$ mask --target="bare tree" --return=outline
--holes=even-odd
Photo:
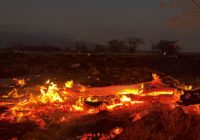
[[[144,44],[144,40],[143,39],[134,37],[135,38],[131,38],[127,39],[127,43],[129,51],[130,52],[132,53],[135,52],[136,48],[143,44]]]
[[[118,53],[123,51],[124,49],[125,47],[126,49],[126,42],[122,40],[118,40],[116,39],[114,40],[108,41],[108,49],[111,53],[112,52]]]
[[[178,54],[180,50],[180,45],[179,47],[178,41],[161,40],[160,40],[159,42],[152,47],[152,51],[156,52],[161,53],[164,55],[176,55]]]
[[[191,2],[200,8],[200,2],[196,0],[190,0]]]
[[[87,46],[85,42],[81,41],[76,41],[74,44],[75,49],[78,53],[79,52],[83,53],[88,52]]]
[[[100,44],[96,44],[94,47],[94,52],[100,53],[104,52],[108,51],[107,50],[106,46]]]

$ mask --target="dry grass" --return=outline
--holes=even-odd
[[[196,140],[200,139],[200,119],[198,116],[194,116],[187,114],[185,114],[183,110],[179,107],[172,110],[168,108],[164,105],[157,106],[145,116],[142,119],[132,123],[130,117],[130,111],[128,110],[111,114],[109,113],[98,114],[86,116],[58,125],[54,125],[50,126],[45,130],[38,129],[31,132],[26,133],[21,139],[48,140],[57,140],[55,139],[63,140],[75,140],[76,136],[80,136],[86,133],[91,133],[95,134],[100,133],[108,134],[110,130],[118,126],[124,128],[123,133],[115,139],[122,140],[181,140]],[[146,110],[150,110],[150,106],[143,109]]]
[[[131,125],[127,127],[122,135],[121,135],[119,139],[134,140],[134,139],[141,140],[196,140],[200,139],[200,119],[196,116],[192,116],[185,114],[181,108],[177,108],[173,110],[169,111],[163,110],[160,107],[160,110],[154,111],[149,114],[140,120]]]

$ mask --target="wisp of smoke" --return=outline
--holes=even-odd
[[[200,29],[200,0],[173,0],[169,2],[161,2],[161,8],[174,8],[178,13],[175,15],[174,15],[168,19],[167,25],[174,28],[180,32],[181,33],[189,33],[193,31],[198,30]]]

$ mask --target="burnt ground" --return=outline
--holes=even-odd
[[[197,84],[199,83],[200,73],[200,55],[181,55],[177,58],[169,57],[165,57],[157,55],[147,54],[139,54],[129,55],[123,54],[119,55],[103,54],[80,54],[44,53],[0,53],[0,76],[1,80],[16,77],[26,77],[32,79],[32,83],[37,82],[43,82],[48,79],[52,79],[61,82],[72,79],[75,81],[84,85],[97,86],[106,86],[115,84],[130,84],[148,81],[151,79],[151,73],[155,72],[162,76],[169,75],[175,78],[180,80],[181,82]]]
[[[140,83],[151,80],[151,74],[156,73],[163,77],[172,77],[179,80],[182,83],[191,84],[197,86],[200,84],[200,55],[192,55],[188,54],[181,55],[177,58],[171,57],[164,57],[159,55],[147,54],[136,54],[130,55],[122,54],[118,55],[114,54],[76,54],[54,53],[0,53],[0,84],[1,94],[4,94],[12,88],[10,86],[14,85],[12,78],[25,78],[27,80],[27,86],[32,86],[38,84],[43,84],[47,79],[51,79],[57,83],[62,83],[68,80],[73,80],[77,83],[89,86],[103,86]],[[70,138],[74,139],[75,135],[80,135],[86,132],[103,130],[107,131],[115,126],[124,126],[128,120],[124,121],[116,119],[102,118],[104,119],[99,120],[93,124],[87,124],[78,125],[80,121],[79,119],[74,125],[70,124],[58,126],[50,126],[48,130],[42,130],[34,124],[30,122],[11,124],[4,122],[1,123],[0,132],[1,139],[8,139],[12,138],[25,139],[63,139]],[[119,139],[126,136],[126,139],[140,138],[141,139],[160,139],[161,137],[164,139],[170,139],[171,133],[169,133],[169,137],[162,135],[169,131],[163,129],[163,133],[159,131],[155,136],[148,137],[148,133],[156,133],[154,128],[151,124],[157,120],[154,114],[152,114],[153,120],[147,120],[150,125],[149,131],[145,127],[145,133],[146,137],[142,137],[138,132],[145,126],[148,125],[140,121],[137,126],[131,125],[127,127],[127,132],[122,135]],[[186,134],[185,130],[179,130],[184,132],[182,136],[180,132],[171,139],[177,139],[185,136],[189,136],[188,132],[192,133],[190,129],[199,128],[200,125],[192,124],[192,119],[185,115],[180,115],[177,111],[168,113],[167,117],[176,119],[176,123],[180,123],[177,119],[182,119],[184,127],[185,127],[189,130]],[[162,125],[174,124],[174,122],[165,118],[164,122],[158,122]],[[156,117],[163,117],[163,112],[162,112]],[[174,131],[179,128],[173,127]],[[138,133],[134,136],[132,132]],[[193,135],[197,136],[197,132]],[[76,130],[76,134],[74,134]]]

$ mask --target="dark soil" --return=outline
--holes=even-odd
[[[164,57],[159,55],[145,54],[139,54],[127,55],[123,54],[119,55],[103,54],[75,54],[53,53],[1,53],[0,58],[0,79],[6,79],[16,77],[27,77],[31,78],[35,82],[43,82],[48,79],[52,79],[61,82],[71,79],[75,81],[85,85],[98,86],[104,86],[116,84],[130,84],[148,81],[151,79],[151,73],[157,73],[162,76],[169,75],[173,77],[178,79],[183,82],[197,84],[199,83],[200,71],[200,55],[182,55],[177,58],[171,57]]]

